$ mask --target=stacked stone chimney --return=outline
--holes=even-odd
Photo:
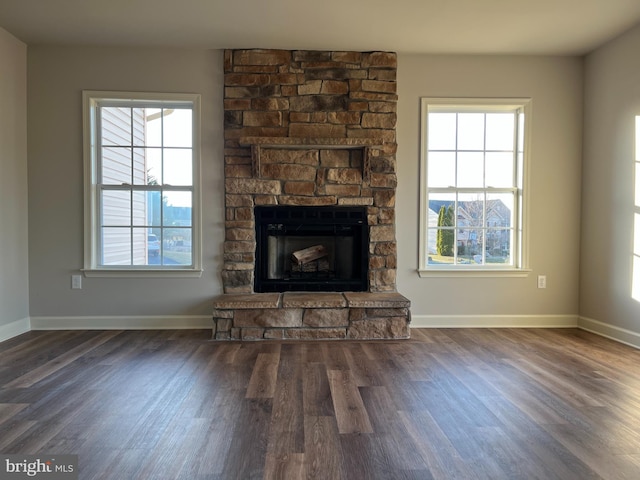
[[[226,50],[224,60],[225,179],[226,233],[224,248],[223,286],[226,294],[253,294],[255,247],[254,205],[362,205],[367,207],[369,229],[369,292],[396,292],[395,196],[396,182],[396,54],[387,52],[290,51],[281,50]]]

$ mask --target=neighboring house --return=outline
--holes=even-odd
[[[103,144],[101,162],[102,182],[112,184],[127,184],[131,181],[133,160],[133,181],[137,184],[145,184],[147,180],[147,163],[144,149],[135,149],[132,156],[130,147],[123,148],[123,146],[136,145],[146,145],[146,120],[144,116],[144,109],[134,109],[131,117],[131,108],[109,107],[101,109],[102,140]],[[148,210],[146,192],[134,192],[133,202],[129,202],[129,192],[106,192],[102,204],[102,225],[109,225],[115,228],[105,228],[102,241],[103,264],[108,265],[116,265],[129,264],[131,258],[133,265],[147,265],[147,228],[141,227],[147,224]],[[133,218],[133,224],[142,228],[117,228],[118,225],[131,225],[131,214]],[[133,118],[133,124],[130,129],[131,118]],[[134,132],[132,140],[130,131]],[[132,204],[133,211],[129,211]]]
[[[429,205],[428,216],[428,229],[435,229],[438,225],[438,215],[439,207],[438,211],[434,211],[431,206],[431,201]],[[428,250],[428,254],[437,254],[437,239],[435,235],[428,235],[428,242],[427,246]]]
[[[486,235],[485,250],[493,255],[503,255],[509,248],[511,220],[512,214],[509,208],[500,200],[490,200],[487,202]],[[471,225],[477,225],[479,221],[472,221],[482,217],[482,201],[459,201],[457,215],[457,243],[459,250],[464,249],[468,254],[477,253],[480,247],[482,235],[480,229],[474,229]],[[437,228],[439,212],[443,206],[447,208],[452,205],[454,201],[438,200],[429,200],[429,217],[428,222],[429,228]],[[436,235],[429,235],[428,254],[436,254]]]

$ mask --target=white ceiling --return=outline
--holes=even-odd
[[[0,0],[0,26],[28,44],[137,46],[224,48],[268,48],[369,51],[380,50],[403,52],[457,54],[531,54],[580,55],[588,52],[640,22],[640,0],[291,0]]]

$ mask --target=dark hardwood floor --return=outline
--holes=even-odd
[[[78,454],[80,479],[350,479],[640,479],[640,351],[575,329],[413,329],[410,341],[211,343],[208,331],[95,331],[31,332],[0,344],[0,454]]]

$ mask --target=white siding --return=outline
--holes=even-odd
[[[132,154],[132,145],[145,145],[145,125],[144,110],[118,107],[101,108],[102,158],[102,184],[145,184],[147,168],[144,149],[136,148]],[[103,231],[102,243],[103,265],[147,265],[147,232],[145,228],[122,228],[116,229],[110,228]],[[132,203],[131,192],[110,192],[102,198],[102,213],[103,225],[116,226],[146,225],[147,214],[146,201],[140,201],[140,196],[136,193],[136,202]],[[132,118],[133,120],[133,139],[132,136]]]

